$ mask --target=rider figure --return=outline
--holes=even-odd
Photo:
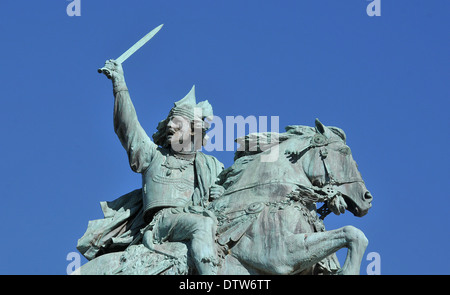
[[[205,208],[210,198],[214,198],[223,194],[223,188],[215,184],[218,175],[223,169],[223,164],[213,157],[198,151],[205,142],[205,133],[209,126],[203,119],[212,116],[212,108],[208,101],[196,102],[194,88],[182,99],[175,103],[167,118],[159,123],[152,142],[140,125],[125,82],[123,70],[121,64],[109,59],[105,64],[113,83],[113,90],[115,98],[114,109],[114,129],[127,153],[131,169],[135,172],[142,174],[142,192],[144,216],[145,223],[151,223],[152,229],[144,234],[143,243],[152,243],[152,241],[187,242],[188,249],[199,274],[216,274],[218,261],[215,245],[215,236],[217,221],[214,215]]]

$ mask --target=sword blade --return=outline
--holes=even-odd
[[[119,63],[123,63],[126,60],[139,49],[158,33],[161,28],[162,28],[163,24],[162,24],[151,31],[142,38],[126,51],[119,57],[115,60]]]

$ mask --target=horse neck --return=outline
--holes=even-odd
[[[237,189],[254,185],[264,185],[272,183],[280,183],[310,186],[312,186],[306,174],[303,166],[305,162],[302,155],[294,155],[285,151],[296,142],[288,141],[280,143],[277,147],[273,147],[263,153],[240,159],[235,164],[232,171],[229,175],[232,179],[228,179],[228,185],[230,189]],[[265,161],[263,157],[270,153],[274,153],[278,153],[275,161]],[[272,149],[279,149],[277,151]]]

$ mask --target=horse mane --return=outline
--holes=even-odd
[[[272,147],[285,141],[292,137],[296,136],[305,137],[312,137],[315,133],[315,129],[311,127],[307,126],[295,125],[290,125],[285,128],[286,132],[282,133],[275,132],[271,132],[253,133],[247,135],[236,139],[235,141],[240,145],[235,154],[234,160],[237,160],[242,157],[247,156],[251,156],[256,155],[271,148]]]
[[[235,183],[240,176],[241,172],[246,168],[247,164],[253,160],[257,155],[269,149],[274,146],[294,137],[301,141],[304,140],[310,140],[317,132],[315,128],[309,126],[295,125],[290,125],[285,128],[286,132],[282,133],[274,132],[270,132],[252,133],[234,140],[240,145],[235,153],[234,160],[234,164],[230,167],[224,170],[219,176],[219,184],[223,185],[226,188],[233,183]],[[337,127],[327,126],[327,128],[342,139],[345,144],[346,136],[343,130]],[[288,150],[285,152],[297,152]]]
[[[293,137],[307,137],[309,138],[315,134],[315,129],[307,126],[291,125],[285,128],[286,132],[282,133],[274,132],[270,132],[252,133],[234,140],[240,145],[235,153],[234,164],[230,167],[224,170],[219,176],[219,182],[226,190],[232,183],[236,183],[240,177],[242,171],[246,168],[247,164],[253,160],[257,155],[269,149],[274,146],[283,142]]]

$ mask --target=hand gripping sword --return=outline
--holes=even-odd
[[[116,63],[117,62],[121,64],[126,60],[139,49],[158,33],[161,28],[162,28],[163,24],[161,24],[161,25],[152,30],[121,55],[121,56],[116,59]],[[99,73],[103,73],[110,79],[111,79],[111,75],[108,69],[104,67],[103,68],[99,68],[98,71]]]

